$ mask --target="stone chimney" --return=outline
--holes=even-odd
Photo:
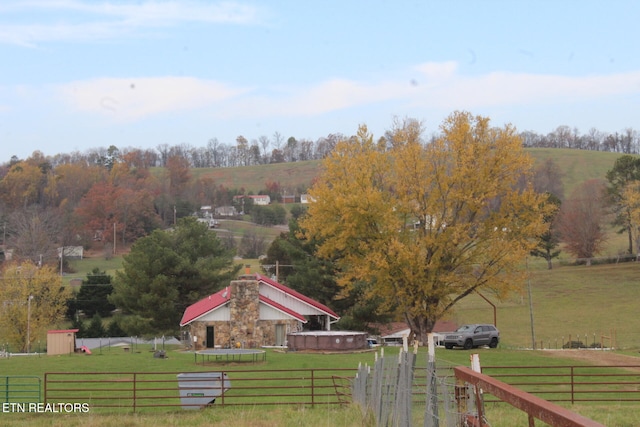
[[[255,275],[243,275],[237,280],[231,282],[230,287],[230,300],[229,304],[230,314],[230,333],[231,345],[235,347],[252,347],[261,345],[262,337],[262,331],[259,322],[260,309],[259,304],[259,283]]]

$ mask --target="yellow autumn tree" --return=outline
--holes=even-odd
[[[8,263],[4,266],[0,286],[0,327],[2,338],[11,345],[11,348],[26,352],[28,348],[33,348],[32,344],[46,335],[46,331],[64,319],[67,300],[72,296],[69,288],[63,286],[61,278],[53,266],[46,265],[39,267],[30,262],[21,263]]]
[[[384,309],[401,312],[417,339],[424,342],[437,320],[446,315],[457,302],[477,290],[490,289],[500,298],[522,284],[521,268],[524,259],[546,228],[544,196],[536,194],[529,185],[524,189],[518,185],[519,178],[531,176],[532,160],[523,150],[521,141],[513,127],[495,128],[489,126],[490,119],[456,111],[442,123],[440,136],[426,144],[421,141],[421,124],[413,120],[397,123],[385,138],[376,141],[363,125],[356,136],[339,143],[323,164],[323,171],[310,191],[314,201],[309,207],[308,214],[301,222],[303,237],[320,241],[317,256],[334,260],[341,271],[339,282],[347,290],[355,283],[369,283],[369,296],[384,299]]]
[[[640,182],[634,180],[624,185],[618,205],[627,213],[628,223],[628,227],[631,232],[630,237],[631,241],[635,240],[636,248],[640,248]],[[640,250],[638,250],[638,254],[635,256],[640,256]]]

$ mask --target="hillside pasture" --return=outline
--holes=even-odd
[[[531,314],[527,286],[531,286],[534,331],[537,348],[558,348],[570,339],[582,341],[586,345],[602,343],[607,347],[614,343],[621,349],[640,348],[638,332],[640,328],[640,318],[637,314],[637,299],[640,283],[640,262],[583,266],[557,266],[551,270],[542,269],[530,271],[529,279],[519,285],[520,290],[504,301],[498,301],[487,292],[482,293],[497,305],[497,325],[500,330],[503,346],[513,348],[532,348]],[[493,308],[478,295],[472,294],[460,303],[453,316],[459,323],[493,322]]]
[[[320,160],[311,160],[289,163],[284,163],[226,168],[197,168],[191,169],[192,177],[197,178],[211,178],[216,186],[222,186],[229,189],[241,189],[256,194],[260,191],[266,189],[265,182],[272,182],[279,183],[287,191],[293,194],[299,189],[308,189],[319,174],[322,166]],[[538,163],[550,157],[564,173],[562,179],[565,192],[565,196],[569,196],[574,188],[584,181],[595,178],[605,179],[606,172],[612,168],[617,158],[621,157],[622,153],[600,152],[584,150],[545,148],[529,148],[524,150],[531,155]]]

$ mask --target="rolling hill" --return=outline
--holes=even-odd
[[[297,189],[307,189],[320,172],[321,166],[321,160],[312,160],[289,163],[285,163],[229,168],[200,168],[191,170],[194,177],[209,177],[217,184],[232,189],[244,188],[248,192],[256,193],[266,188],[265,182],[279,182],[284,188],[293,193]],[[622,155],[617,153],[588,151],[584,150],[543,148],[534,148],[525,150],[538,162],[552,158],[564,173],[563,180],[565,195],[569,195],[574,188],[582,182],[594,178],[604,178],[607,171],[612,168],[615,160]]]

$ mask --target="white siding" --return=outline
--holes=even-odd
[[[230,321],[230,311],[227,304],[223,306],[216,309],[211,312],[207,313],[202,316],[194,320],[196,321]]]
[[[300,300],[273,287],[262,283],[260,283],[260,288],[259,290],[260,294],[292,310],[293,311],[303,315],[322,315],[327,314],[322,311]]]
[[[260,303],[260,320],[287,320],[293,317],[276,309],[265,304]]]

